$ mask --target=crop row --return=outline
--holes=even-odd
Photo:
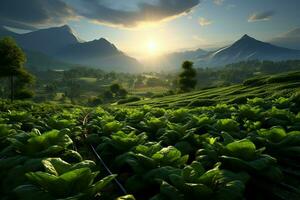
[[[300,195],[300,130],[300,102],[299,95],[294,95],[288,98],[283,97],[267,100],[260,98],[248,99],[246,104],[221,104],[206,107],[171,109],[154,108],[147,106],[136,108],[98,108],[91,110],[86,108],[39,104],[29,106],[25,103],[7,104],[3,102],[0,106],[0,159],[1,199],[95,199],[150,199],[154,200],[175,199],[262,199],[299,199]],[[90,151],[89,146],[93,146],[114,175],[108,174]],[[123,196],[114,179],[119,181],[130,195]],[[83,118],[87,120],[82,124]]]

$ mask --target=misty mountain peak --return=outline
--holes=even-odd
[[[104,38],[99,38],[101,39],[95,40],[95,41],[103,43],[111,44],[108,40]]]
[[[72,30],[70,26],[68,25],[64,25],[60,27],[57,28],[59,28],[66,31],[72,32]]]
[[[240,40],[241,41],[257,41],[255,38],[251,37],[247,34],[243,35]]]
[[[108,41],[108,40],[104,38],[100,38],[100,39],[92,41],[92,43],[96,44],[103,47],[108,47],[112,49],[117,50],[116,46]]]

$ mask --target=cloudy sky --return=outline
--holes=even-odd
[[[248,34],[258,39],[266,41],[292,30],[300,27],[300,0],[294,0],[182,0],[0,0],[0,25],[8,27],[26,30],[32,30],[68,24],[80,38],[88,41],[104,37],[130,55],[140,58],[144,57],[151,53],[159,54],[182,49],[215,47],[227,44],[235,40],[244,34]]]

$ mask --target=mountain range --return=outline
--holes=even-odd
[[[290,42],[290,46],[293,47],[293,41],[300,39],[300,30],[296,29],[288,33],[281,37],[274,38],[271,44],[257,40],[247,35],[245,35],[232,44],[214,51],[207,51],[200,49],[172,53],[166,54],[144,62],[145,67],[135,59],[127,55],[107,40],[103,38],[91,41],[84,41],[77,37],[69,26],[65,25],[64,26],[38,30],[28,33],[18,34],[0,26],[0,37],[7,36],[13,37],[26,53],[28,60],[27,66],[39,70],[68,68],[76,66],[85,66],[98,68],[106,71],[127,72],[141,72],[147,69],[154,71],[160,70],[169,71],[178,70],[182,62],[186,60],[194,61],[196,67],[218,67],[237,62],[249,60],[268,60],[275,61],[295,59],[300,59],[300,51],[277,46],[272,44],[286,44],[286,40]]]
[[[177,70],[180,69],[181,63],[186,60],[194,61],[194,67],[219,67],[238,62],[242,61],[253,60],[263,60],[276,61],[296,59],[300,59],[300,51],[281,47],[268,43],[257,40],[251,37],[246,34],[238,40],[232,44],[218,49],[213,51],[206,51],[202,49],[197,49],[193,51],[187,51],[171,53],[161,56],[153,61],[147,61],[146,65],[153,69],[163,69],[167,71]],[[282,44],[285,43],[281,40]],[[284,38],[288,38],[287,36]]]
[[[287,60],[300,59],[300,51],[281,47],[270,44],[265,42],[259,41],[245,34],[242,38],[235,42],[231,45],[212,52],[210,52],[206,55],[199,58],[194,61],[196,66],[201,67],[209,66],[214,67],[224,66],[224,65],[242,61],[253,60],[265,60],[276,61]]]
[[[28,58],[28,66],[40,69],[55,68],[64,68],[78,65],[99,68],[107,71],[128,72],[142,71],[142,65],[135,59],[127,55],[110,42],[103,38],[97,40],[86,42],[80,39],[75,35],[70,27],[66,25],[63,26],[39,30],[23,34],[15,33],[4,28],[0,28],[0,37],[7,36],[13,37],[26,53]]]

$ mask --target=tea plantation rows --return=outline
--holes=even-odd
[[[190,108],[168,109],[152,107],[147,105],[136,108],[125,107],[87,108],[67,105],[35,104],[28,102],[17,102],[12,104],[4,101],[0,101],[0,193],[0,198],[5,200],[20,199],[28,200],[37,199],[63,199],[67,200],[88,199],[142,199],[161,200],[206,199],[219,200],[262,199],[295,200],[300,198],[300,96],[297,92],[285,97],[263,98],[252,98],[241,104],[232,103]],[[108,173],[99,160],[98,153],[112,173]],[[93,147],[98,154],[92,153]]]
[[[149,105],[154,107],[171,108],[179,108],[185,106],[191,107],[208,106],[215,105],[219,103],[225,103],[232,104],[234,103],[243,104],[247,103],[247,99],[251,99],[257,97],[268,99],[272,99],[292,94],[296,92],[300,92],[300,71],[296,71],[292,72],[289,72],[272,75],[257,76],[253,78],[245,80],[243,84],[236,84],[227,86],[207,88],[205,89],[197,90],[193,92],[179,94],[166,96],[162,97],[127,103],[125,104],[126,106],[137,107],[145,105]]]

